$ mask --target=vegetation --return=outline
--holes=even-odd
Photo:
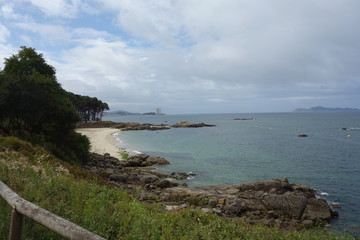
[[[323,229],[315,229],[298,232],[286,232],[278,229],[259,226],[251,226],[241,221],[229,220],[193,209],[189,209],[172,213],[166,212],[162,206],[143,204],[124,191],[116,189],[100,178],[69,163],[80,162],[87,159],[89,152],[89,140],[74,131],[75,123],[81,119],[87,121],[101,119],[102,112],[108,108],[107,104],[95,98],[80,96],[65,91],[56,80],[55,69],[46,63],[45,59],[32,48],[21,47],[19,53],[5,60],[5,67],[0,73],[0,179],[22,197],[103,237],[109,239],[231,239],[350,239],[352,237],[337,235]],[[26,218],[24,239],[62,239],[62,238]],[[11,207],[0,197],[0,240],[7,239],[10,221]],[[194,199],[194,202],[202,200]]]
[[[86,122],[91,121],[100,121],[102,118],[104,110],[109,110],[108,104],[103,102],[95,97],[83,96],[75,94],[68,92],[68,96],[71,102],[72,102],[76,109],[76,111],[80,117],[82,121]]]
[[[319,240],[352,239],[348,236],[337,235],[323,229],[318,229],[290,232],[282,231],[278,229],[259,226],[252,226],[240,221],[229,220],[210,214],[205,214],[200,211],[193,209],[170,213],[165,211],[160,205],[147,205],[138,201],[124,191],[115,189],[96,177],[57,159],[39,146],[35,146],[14,137],[0,137],[0,180],[6,184],[23,197],[28,200],[93,232],[107,239],[169,239],[260,239],[315,239]],[[60,237],[46,229],[28,220],[25,223],[25,234],[24,239],[61,239]],[[10,219],[11,209],[4,201],[0,199],[0,240],[7,239]]]
[[[109,109],[108,105],[97,99],[85,96],[81,96],[66,92],[56,80],[55,69],[46,62],[42,55],[37,53],[34,48],[21,47],[20,51],[16,54],[5,60],[5,67],[0,73],[0,134],[8,136],[17,136],[36,144],[40,144],[60,158],[70,162],[80,162],[88,159],[90,145],[87,138],[75,132],[75,124],[82,119],[86,121],[91,120],[101,119],[102,113],[105,109]]]

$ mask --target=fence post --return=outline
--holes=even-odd
[[[24,215],[23,215],[16,211],[15,207],[12,211],[11,221],[10,226],[9,240],[22,240],[23,231],[24,221]]]

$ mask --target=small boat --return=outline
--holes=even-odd
[[[302,137],[308,137],[308,135],[306,134],[300,134],[297,136]]]

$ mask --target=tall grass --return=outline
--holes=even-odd
[[[336,235],[324,229],[315,229],[296,232],[287,232],[274,228],[248,225],[241,221],[229,220],[210,214],[205,214],[198,210],[190,209],[172,213],[166,212],[163,207],[157,204],[149,205],[140,202],[124,191],[116,189],[103,182],[95,176],[84,172],[80,169],[69,165],[55,158],[40,147],[35,147],[16,138],[0,138],[0,180],[6,184],[24,198],[97,234],[107,239],[132,239],[136,240],[147,239],[207,239],[270,239],[353,239],[349,236]],[[47,240],[62,238],[30,220],[26,220],[25,227],[25,239]],[[0,199],[0,239],[7,239],[11,209],[4,201]]]

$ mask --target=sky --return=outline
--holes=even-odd
[[[77,94],[95,97],[108,103],[111,110],[124,110],[132,112],[148,112],[160,108],[166,114],[214,113],[288,112],[300,107],[308,108],[315,106],[360,108],[360,0],[50,0],[0,0],[0,60],[7,58],[18,52],[21,46],[33,47],[44,56],[48,63],[56,68],[57,79],[64,89]],[[0,68],[4,67],[1,60]]]

